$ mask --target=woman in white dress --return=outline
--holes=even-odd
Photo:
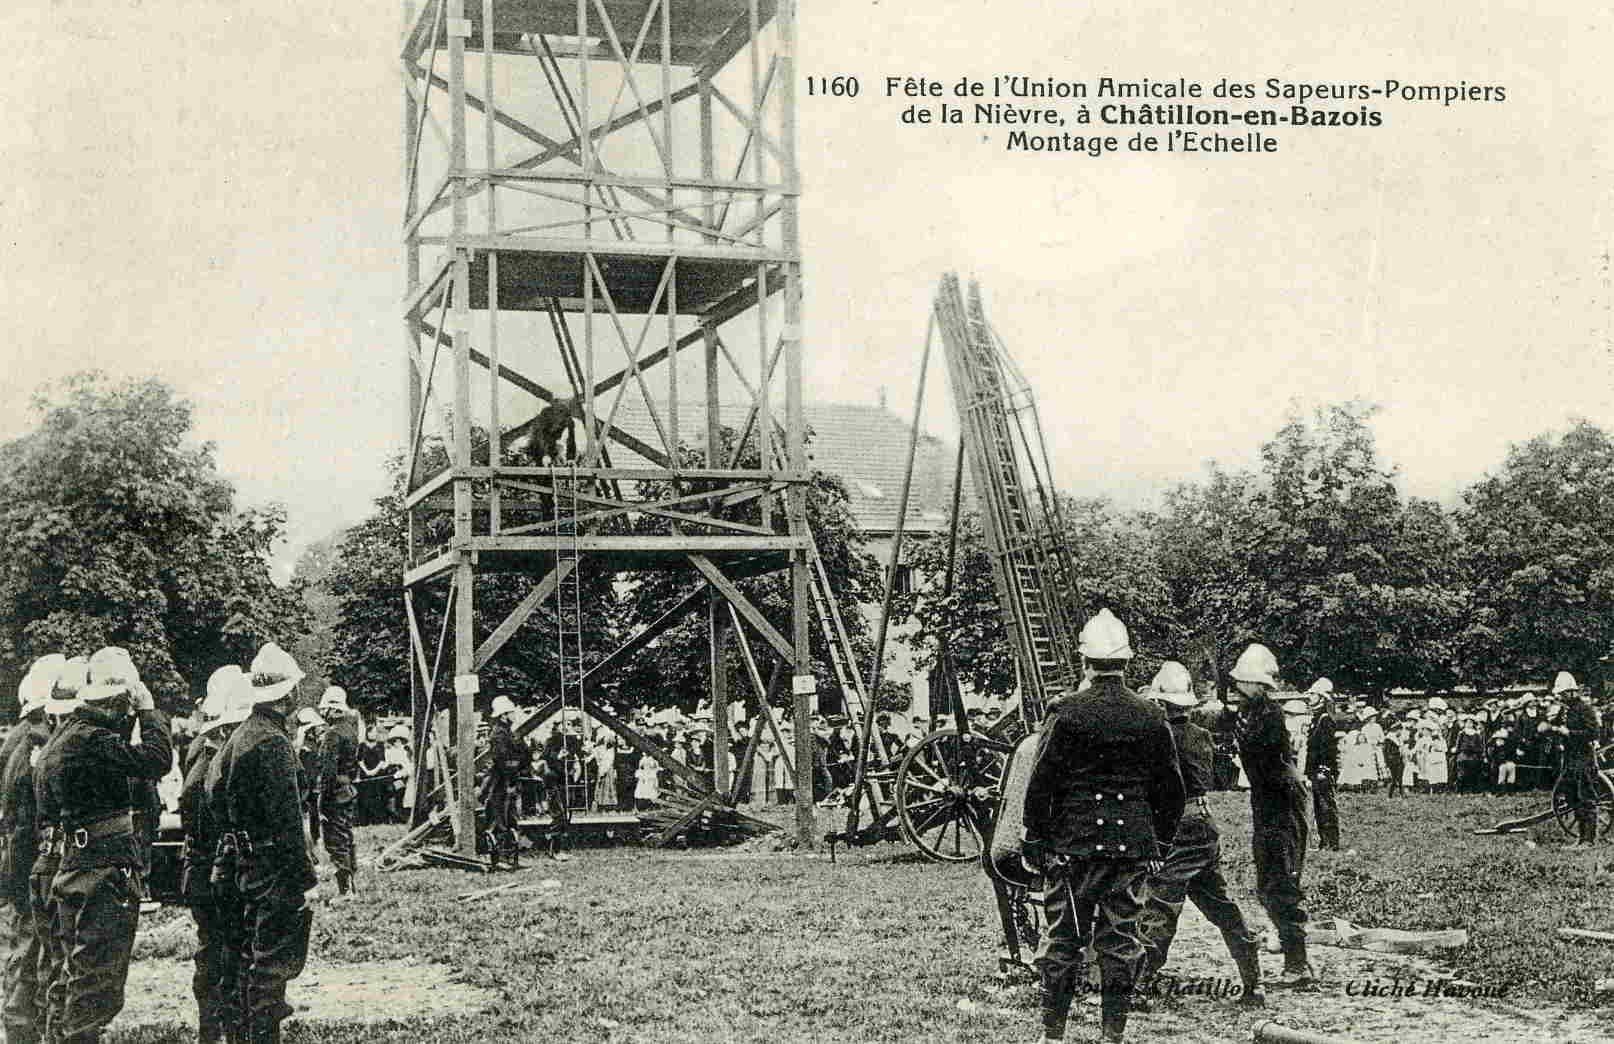
[[[602,731],[602,735],[595,744],[592,753],[597,772],[595,788],[595,806],[600,809],[616,808],[617,802],[616,775],[615,767],[616,755],[615,744],[610,736]]]

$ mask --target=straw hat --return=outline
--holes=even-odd
[[[315,708],[303,707],[297,712],[295,720],[301,725],[308,727],[320,727],[326,724],[325,720]]]
[[[294,659],[276,644],[272,642],[263,646],[253,660],[249,673],[252,687],[252,700],[255,704],[273,702],[282,698],[293,690],[305,675]]]
[[[400,724],[392,727],[388,732],[386,737],[389,742],[397,740],[407,743],[410,739],[410,730],[405,726]]]

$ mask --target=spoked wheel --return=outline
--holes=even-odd
[[[898,769],[895,797],[904,834],[929,859],[961,863],[978,859],[990,830],[990,820],[1004,764],[1004,755],[971,739],[963,740],[955,730],[941,730],[931,734],[905,756]]]
[[[1600,839],[1606,837],[1614,826],[1614,784],[1606,773],[1598,771],[1586,781],[1593,787],[1596,805],[1596,836]],[[1578,837],[1578,829],[1575,817],[1575,805],[1571,789],[1575,781],[1572,776],[1564,775],[1555,784],[1552,794],[1552,806],[1556,822],[1567,837]]]

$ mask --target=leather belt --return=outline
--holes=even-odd
[[[245,831],[237,831],[222,833],[217,847],[221,850],[230,850],[249,855],[258,850],[269,850],[277,847],[277,842],[273,840],[255,840]]]
[[[334,782],[338,785],[348,785],[353,782],[352,778],[349,776],[337,774],[334,778]]]
[[[84,848],[94,841],[126,836],[130,836],[134,833],[132,812],[124,811],[93,820],[65,832],[77,848]]]

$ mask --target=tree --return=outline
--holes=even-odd
[[[1325,674],[1343,691],[1381,694],[1396,686],[1443,686],[1454,680],[1451,643],[1432,638],[1461,632],[1464,600],[1456,533],[1434,503],[1402,505],[1394,469],[1381,464],[1370,422],[1378,407],[1355,401],[1318,408],[1309,422],[1293,415],[1261,451],[1265,484],[1253,495],[1249,563],[1264,589],[1256,631],[1277,653],[1289,680],[1300,685]]]
[[[914,650],[917,664],[934,667],[938,638],[946,632],[959,682],[977,693],[1006,696],[1013,692],[1016,680],[1014,656],[1009,643],[980,518],[972,512],[959,520],[957,558],[952,595],[945,596],[947,537],[915,541],[911,558],[916,579],[913,593],[898,604],[905,613],[911,613],[919,625],[905,639]],[[1109,607],[1128,627],[1137,659],[1135,678],[1152,671],[1164,657],[1173,614],[1168,587],[1152,548],[1149,517],[1119,512],[1103,498],[1080,499],[1059,495],[1059,511],[1064,523],[1063,538],[1076,568],[1075,591],[1063,592],[1067,603],[1075,607],[1072,623],[1077,629],[1099,608]]]
[[[1201,682],[1210,681],[1225,689],[1226,673],[1246,644],[1258,640],[1267,594],[1262,577],[1251,569],[1252,546],[1258,538],[1256,496],[1260,480],[1250,472],[1228,472],[1211,463],[1203,483],[1183,483],[1167,491],[1163,511],[1152,528],[1155,552],[1172,601],[1173,636],[1170,643],[1177,657]]]
[[[34,396],[38,428],[0,448],[0,665],[0,685],[13,690],[28,662],[46,653],[87,654],[105,645],[125,646],[160,705],[173,712],[202,697],[210,672],[228,663],[247,664],[265,641],[289,642],[305,628],[300,591],[273,583],[270,552],[284,530],[285,516],[280,507],[236,508],[233,486],[216,472],[213,444],[191,440],[191,405],[155,378],[114,383],[99,373],[84,373]]]
[[[1545,434],[1510,448],[1502,467],[1465,490],[1459,519],[1475,586],[1474,604],[1483,615],[1471,640],[1466,645],[1465,664],[1472,676],[1495,678],[1548,678],[1558,669],[1569,669],[1583,680],[1614,647],[1614,441],[1607,432],[1582,419],[1560,437]]]

